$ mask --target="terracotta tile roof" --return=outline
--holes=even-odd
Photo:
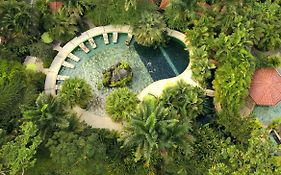
[[[281,78],[278,73],[274,68],[264,68],[256,71],[253,77],[252,76],[252,81],[250,91],[250,95],[253,99],[258,105],[276,105],[280,100],[281,102]]]
[[[51,11],[52,12],[54,12],[52,13],[56,12],[63,7],[63,2],[53,1],[55,2],[51,2],[48,4]]]

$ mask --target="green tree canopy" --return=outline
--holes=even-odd
[[[259,132],[257,133],[253,133],[252,137],[248,141],[249,145],[245,148],[241,147],[238,145],[231,145],[225,148],[222,148],[220,152],[222,161],[215,164],[210,168],[208,174],[211,175],[237,175],[235,174],[244,175],[252,174],[254,175],[263,174],[272,175],[281,174],[281,164],[280,160],[274,154],[281,150],[280,146],[276,147],[267,137],[268,137],[266,132],[263,133]]]
[[[146,11],[141,14],[141,18],[137,23],[133,24],[133,32],[136,42],[142,45],[147,46],[153,46],[155,47],[164,43],[165,41],[165,33],[167,28],[162,16],[157,12],[148,12]]]
[[[18,2],[13,0],[11,1],[2,1],[0,4],[0,34],[4,36],[9,38],[18,35],[31,35],[36,36],[37,33],[38,35],[39,29],[39,13],[37,9],[24,2]]]
[[[27,122],[22,124],[21,127],[21,132],[23,132],[19,135],[13,140],[4,144],[0,150],[0,173],[9,174],[14,175],[20,172],[24,173],[26,169],[31,167],[35,165],[36,160],[35,155],[37,151],[37,149],[41,142],[41,140],[40,136],[37,136],[37,129],[36,125],[31,122]]]
[[[203,90],[199,87],[194,87],[188,84],[181,80],[174,86],[167,87],[163,92],[161,99],[166,107],[171,108],[172,108],[179,113],[182,117],[182,119],[187,118],[191,119],[195,119],[202,111],[203,107],[203,100],[204,94]]]
[[[105,160],[105,146],[98,140],[98,136],[94,133],[81,132],[76,133],[70,132],[59,131],[54,133],[53,137],[49,139],[46,145],[50,152],[50,156],[53,162],[55,162],[58,166],[57,165],[58,170],[55,170],[61,174],[78,174],[82,171],[76,171],[81,167],[85,167],[84,165],[91,163],[91,166],[96,166],[94,162],[97,161],[101,161]],[[95,168],[88,168],[93,170]],[[94,174],[96,172],[91,172]]]
[[[29,107],[23,110],[23,115],[25,120],[31,121],[35,123],[38,127],[40,133],[41,133],[42,137],[44,140],[48,138],[54,132],[58,130],[64,130],[70,127],[71,123],[70,124],[71,118],[75,117],[76,116],[72,113],[68,112],[67,113],[65,109],[67,108],[58,97],[55,98],[51,96],[47,96],[47,95],[43,93],[38,96],[38,97],[36,101],[36,106],[34,107]]]
[[[170,161],[174,151],[180,150],[182,154],[186,155],[190,154],[192,148],[191,143],[194,141],[192,136],[190,134],[191,126],[188,121],[182,122],[180,121],[179,117],[175,111],[164,108],[162,103],[160,103],[156,100],[144,100],[140,105],[135,114],[132,115],[132,119],[128,125],[125,129],[121,137],[124,142],[124,147],[131,146],[135,147],[134,156],[135,154],[135,161],[139,161],[142,157],[145,162],[145,166],[154,166],[157,159],[159,157],[164,160],[164,162]]]
[[[125,120],[123,121],[129,120],[129,115],[133,112],[134,112],[136,108],[138,103],[138,99],[136,94],[132,92],[127,88],[122,88],[112,91],[106,99],[106,112],[111,116],[113,120],[118,121],[120,121]]]
[[[70,78],[66,80],[62,83],[62,87],[58,95],[65,100],[67,104],[71,107],[73,107],[76,105],[78,105],[83,108],[86,108],[87,105],[92,98],[93,97],[92,90],[91,86],[84,80],[76,77],[72,78]]]
[[[19,121],[14,120],[21,115],[21,109],[20,109],[23,104],[26,105],[32,104],[36,98],[36,93],[37,93],[32,80],[30,74],[24,68],[21,64],[17,62],[11,61],[0,60],[0,94],[1,92],[0,101],[0,114],[1,112],[0,121],[0,126],[5,129],[12,130],[14,125]]]

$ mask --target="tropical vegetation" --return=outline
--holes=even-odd
[[[280,50],[281,38],[281,4],[280,0],[230,0],[226,1],[214,0],[170,0],[166,8],[158,9],[161,1],[139,0],[57,0],[63,3],[62,7],[51,10],[49,6],[50,0],[27,1],[23,0],[0,0],[0,174],[11,175],[23,174],[32,175],[44,175],[51,174],[58,175],[75,174],[92,175],[155,175],[210,175],[259,174],[274,175],[281,174],[280,145],[274,144],[268,135],[268,131],[253,114],[241,117],[240,110],[248,96],[252,76],[257,68],[279,66],[281,58],[273,54]],[[22,64],[27,56],[35,56],[41,59],[46,67],[50,64],[55,53],[52,49],[56,43],[64,43],[93,26],[106,25],[108,24],[127,24],[131,26],[137,42],[146,46],[156,47],[164,45],[167,28],[175,29],[185,33],[190,50],[191,68],[193,72],[192,78],[198,82],[198,86],[192,86],[182,81],[168,85],[160,96],[149,95],[140,101],[135,93],[126,88],[106,91],[109,95],[105,101],[105,110],[113,120],[122,122],[122,131],[94,128],[79,120],[74,107],[79,106],[86,109],[93,99],[97,100],[92,88],[85,80],[70,78],[64,81],[56,97],[43,94],[45,75],[30,69]],[[214,97],[206,97],[204,91],[207,87],[215,90]],[[269,125],[269,129],[277,129],[280,125],[280,118]]]
[[[133,32],[136,42],[137,42],[142,45],[147,46],[157,46],[163,44],[165,41],[166,24],[165,23],[162,16],[157,12],[152,12],[148,13],[142,13],[141,18],[138,22],[133,25]]]
[[[138,103],[138,99],[136,94],[132,92],[127,88],[122,88],[112,91],[106,99],[106,105],[105,107],[106,111],[114,121],[127,121],[130,119],[130,115],[135,109]]]
[[[72,78],[70,78],[64,81],[61,86],[62,86],[60,92],[58,93],[59,97],[63,99],[70,107],[74,107],[76,105],[80,106],[82,108],[86,108],[89,101],[93,98],[93,94],[91,86],[84,80],[76,77]]]

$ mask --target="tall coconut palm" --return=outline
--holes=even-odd
[[[165,160],[169,158],[170,154],[169,153],[176,149],[182,149],[183,153],[188,153],[191,149],[191,145],[193,138],[189,133],[191,127],[189,122],[180,122],[178,119],[179,117],[176,112],[163,107],[163,104],[155,100],[146,100],[142,102],[135,114],[132,115],[132,120],[126,128],[121,137],[124,142],[123,146],[135,147],[135,161],[139,161],[142,157],[146,162],[145,163],[146,166],[150,166],[151,159],[155,158],[159,156]]]
[[[137,43],[138,43],[145,46],[157,46],[165,42],[165,33],[167,28],[162,16],[157,12],[144,12],[141,17],[140,21],[133,25],[133,33],[135,37]]]

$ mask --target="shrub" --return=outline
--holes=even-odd
[[[1,93],[0,100],[0,127],[3,128],[12,124],[11,120],[15,118],[20,116],[20,109],[22,105],[26,105],[30,104],[34,102],[36,98],[36,90],[33,83],[32,79],[30,75],[20,63],[14,61],[8,62],[10,61],[0,60],[0,95]]]
[[[191,70],[192,68],[192,77],[203,87],[207,86],[206,85],[206,80],[210,78],[212,74],[211,73],[211,69],[215,69],[216,68],[215,64],[212,64],[208,59],[208,55],[206,51],[204,49],[206,48],[202,47],[199,47],[201,48],[194,48],[193,53],[193,54],[190,58],[192,61]]]
[[[30,73],[29,76],[31,79],[31,80],[33,83],[37,91],[41,92],[44,91],[45,80],[46,78],[46,74],[45,74],[41,72],[38,72],[34,73]]]
[[[125,121],[129,120],[129,114],[133,112],[135,109],[138,103],[138,100],[137,95],[132,92],[127,88],[122,88],[114,90],[107,98],[106,101],[106,111],[111,117],[114,121]]]
[[[31,55],[42,59],[44,68],[45,67],[49,67],[51,64],[55,55],[55,51],[53,50],[52,46],[41,42],[38,42],[33,44],[29,46],[29,51]]]
[[[73,106],[78,105],[82,108],[86,108],[86,107],[88,103],[92,98],[93,97],[92,90],[91,86],[84,80],[76,77],[72,78],[70,78],[66,80],[62,83],[62,88],[59,93],[59,96],[63,98],[65,101],[71,107],[75,107]]]
[[[31,36],[25,35],[27,36],[21,36],[14,38],[10,39],[5,46],[7,50],[9,50],[15,54],[16,54],[17,57],[21,59],[21,61],[24,61],[25,55],[26,57],[29,53],[29,45],[33,42],[33,38]]]

